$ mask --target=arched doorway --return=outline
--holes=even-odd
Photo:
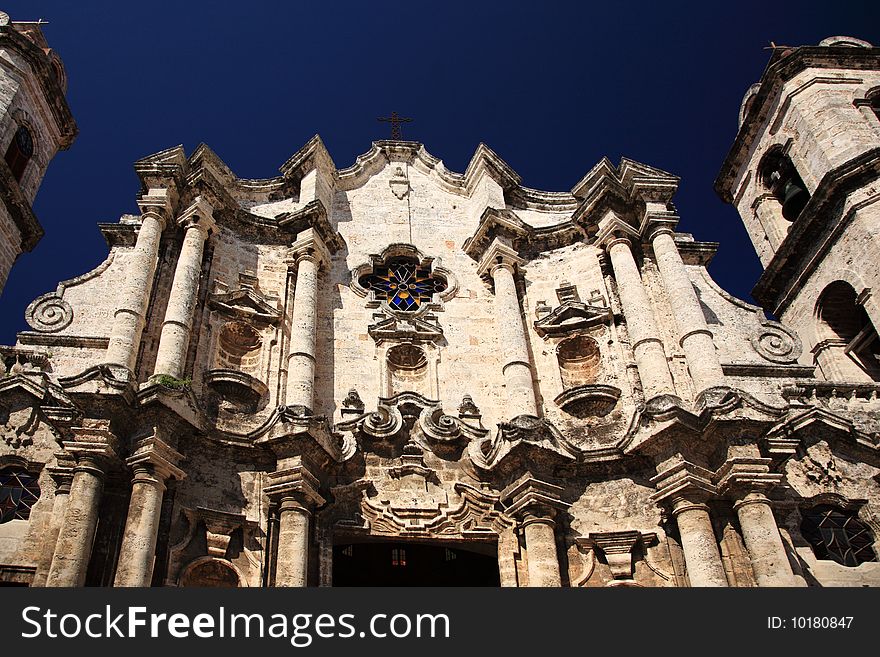
[[[378,541],[354,543],[346,542],[343,538],[333,549],[333,586],[500,586],[496,543],[478,543],[390,541]]]

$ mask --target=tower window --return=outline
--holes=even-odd
[[[870,107],[876,117],[880,120],[880,93],[876,93],[870,100]]]
[[[849,284],[843,281],[835,281],[827,286],[820,295],[816,305],[816,315],[819,323],[817,333],[822,343],[822,354],[816,353],[825,372],[825,366],[822,361],[826,352],[833,361],[826,375],[844,376],[854,370],[842,368],[841,362],[853,362],[873,380],[880,381],[880,339],[863,306],[859,304],[855,289]]]
[[[809,193],[789,157],[783,154],[780,149],[775,149],[766,155],[760,168],[761,178],[765,186],[780,203],[782,208],[782,216],[788,221],[792,222],[796,220],[810,199]]]
[[[16,132],[6,152],[5,159],[13,174],[16,180],[20,182],[24,173],[25,169],[33,154],[34,150],[34,144],[32,136],[29,130],[25,127],[21,125]]]
[[[40,495],[40,489],[35,475],[16,468],[5,468],[0,471],[0,524],[17,519],[28,520],[33,505],[38,499]]]
[[[818,559],[832,560],[842,565],[852,567],[862,563],[878,561],[873,549],[873,537],[867,526],[858,519],[855,512],[841,509],[828,505],[819,505],[802,512],[801,534],[810,544]]]

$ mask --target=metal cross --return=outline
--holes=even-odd
[[[376,119],[381,122],[390,122],[391,124],[392,140],[402,140],[402,134],[400,124],[406,122],[412,122],[413,118],[403,117],[399,116],[396,111],[393,111],[390,117],[380,117]]]

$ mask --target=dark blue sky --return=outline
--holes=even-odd
[[[404,138],[421,141],[452,170],[463,171],[479,142],[484,141],[520,174],[526,187],[567,191],[602,157],[635,159],[679,175],[683,180],[675,201],[682,219],[680,229],[722,246],[710,270],[723,287],[746,299],[761,269],[735,211],[717,198],[711,186],[736,132],[737,114],[744,91],[761,75],[769,56],[768,44],[811,45],[830,35],[846,34],[880,44],[880,2],[686,2],[492,2],[185,2],[29,1],[3,2],[13,20],[48,19],[43,32],[65,62],[69,79],[69,102],[81,132],[73,147],[53,160],[34,206],[47,234],[34,251],[19,258],[0,300],[0,343],[9,344],[24,325],[23,310],[34,297],[54,289],[58,281],[85,273],[103,260],[107,249],[95,225],[137,211],[133,160],[180,143],[190,152],[201,142],[209,144],[240,177],[268,177],[315,133],[320,133],[338,167],[346,167],[375,140],[389,137],[388,126],[375,121],[393,110],[417,120],[404,128]]]

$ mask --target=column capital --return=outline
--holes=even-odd
[[[216,225],[213,218],[214,207],[202,196],[196,196],[191,203],[177,218],[176,223],[186,229],[194,228],[199,230],[206,237],[216,231]]]
[[[653,243],[657,238],[663,235],[667,235],[674,239],[676,222],[662,221],[653,221],[646,226],[645,233],[648,240]]]
[[[516,267],[524,265],[526,260],[520,256],[514,248],[496,237],[485,252],[478,265],[478,275],[482,276],[487,275],[492,276],[499,267],[514,272]]]
[[[781,483],[784,477],[781,473],[770,473],[771,458],[741,456],[728,459],[716,472],[717,487],[722,494],[726,494],[736,497],[743,497],[753,492],[758,493],[767,492]]]
[[[286,260],[289,266],[296,268],[301,261],[306,260],[313,262],[320,268],[326,268],[329,264],[331,257],[328,249],[317,231],[313,228],[309,228],[298,233],[296,241],[288,248]]]
[[[610,253],[613,247],[617,245],[625,245],[632,253],[633,243],[628,235],[615,233],[606,237],[600,245],[605,249],[606,253]]]
[[[142,194],[137,200],[138,207],[141,211],[142,216],[152,215],[158,218],[164,228],[172,214],[174,205],[177,201],[177,194],[175,190],[171,188],[150,188],[146,194]]]
[[[269,485],[264,488],[264,493],[273,501],[282,505],[288,500],[292,500],[307,509],[323,505],[326,501],[319,491],[320,487],[320,482],[303,461],[302,457],[293,457],[281,460],[275,472],[269,473],[267,477]],[[291,508],[292,502],[287,502],[287,508]]]
[[[183,456],[154,434],[154,435],[141,439],[135,443],[132,453],[125,461],[134,470],[143,468],[147,469],[163,481],[172,478],[181,480],[185,477],[185,473],[178,466],[180,462],[184,460]]]
[[[83,426],[70,427],[74,440],[63,440],[64,449],[75,458],[77,471],[82,468],[97,469],[102,474],[118,463],[120,449],[119,440],[109,429],[109,421],[103,420],[86,420]]]
[[[56,494],[69,494],[74,472],[75,461],[67,454],[63,452],[55,453],[57,464],[46,468],[46,471],[53,480],[56,486]]]
[[[713,482],[713,474],[710,470],[684,460],[681,460],[671,467],[658,474],[649,481],[658,489],[652,496],[653,500],[658,503],[677,505],[680,500],[693,504],[701,504],[717,494],[717,488]],[[680,512],[673,509],[674,514]]]
[[[561,499],[564,489],[560,486],[536,479],[528,473],[502,491],[501,498],[509,515],[520,518],[524,525],[539,522],[551,524],[558,511],[563,511],[572,506]]]
[[[667,209],[666,203],[648,202],[640,226],[640,233],[646,237],[649,241],[653,241],[658,235],[667,232],[674,236],[675,229],[679,222],[680,218],[674,211]]]

